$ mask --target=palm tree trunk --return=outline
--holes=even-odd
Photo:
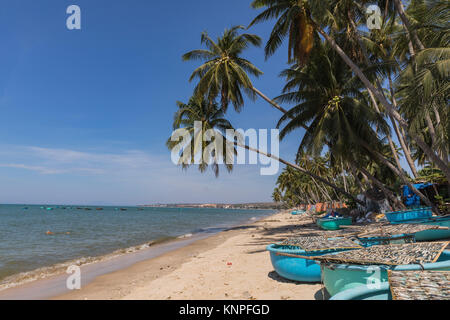
[[[358,169],[362,172],[378,187],[381,189],[384,194],[390,201],[394,206],[395,209],[399,208],[400,209],[404,209],[405,205],[399,201],[395,195],[390,190],[386,188],[382,182],[377,179],[372,175],[364,168],[361,165]]]
[[[389,117],[393,127],[404,153],[404,155],[415,179],[418,176],[416,167],[412,158],[410,149],[409,148],[406,143],[405,137],[403,135],[400,131],[396,121],[395,120],[392,116],[393,115],[389,115]],[[397,111],[397,102],[394,93],[392,80],[390,74],[388,77],[389,83],[389,87],[393,104],[393,106]]]
[[[402,179],[403,183],[405,183],[416,195],[420,197],[420,198],[427,206],[432,207],[436,212],[436,209],[433,203],[426,197],[416,188],[414,186],[405,176],[402,171],[399,170],[393,165],[382,155],[375,150],[374,150],[365,142],[360,140],[361,145],[377,158],[384,164],[389,168],[398,176]]]
[[[357,199],[352,195],[347,192],[343,189],[331,183],[327,180],[310,172],[299,166],[295,164],[278,157],[250,147],[244,144],[241,144],[237,142],[233,142],[237,146],[249,150],[273,159],[279,162],[298,170],[323,183],[329,186],[338,192],[350,198],[356,202],[362,205],[366,205],[363,202]]]
[[[380,91],[375,88],[362,71],[346,54],[334,40],[316,24],[314,23],[316,30],[329,42],[332,47],[365,85],[385,107],[389,114],[391,114],[405,130],[409,131],[411,137],[435,165],[445,174],[446,178],[450,181],[450,169],[444,162],[418,135],[413,132],[408,130],[408,124],[396,110],[391,105]]]
[[[287,110],[286,110],[279,105],[274,101],[266,96],[260,91],[254,87],[252,89],[253,91],[267,102],[277,109],[284,113],[287,113]]]
[[[413,30],[404,10],[403,4],[402,4],[400,0],[394,0],[395,6],[400,17],[409,36],[415,43],[420,50],[424,50],[425,48],[424,46],[418,37],[417,32]]]
[[[356,183],[360,189],[361,192],[364,192],[364,188],[362,183],[358,176],[355,168],[352,163],[352,165],[350,166],[352,173],[352,174],[354,178]]]
[[[434,147],[436,146],[436,133],[432,120],[428,111],[429,110],[425,110],[425,118],[429,131],[431,138],[433,148]]]

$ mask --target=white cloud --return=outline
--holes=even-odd
[[[0,146],[0,168],[9,168],[10,170],[2,172],[9,182],[0,183],[0,201],[4,202],[73,203],[83,204],[108,203],[139,204],[149,203],[200,202],[238,202],[269,201],[276,177],[260,177],[258,166],[237,166],[232,174],[222,170],[217,180],[211,170],[202,175],[195,166],[185,171],[171,163],[170,154],[156,155],[140,150],[133,150],[109,152],[98,152],[30,146]],[[37,172],[34,176],[18,174],[17,170]]]

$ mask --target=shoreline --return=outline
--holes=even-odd
[[[181,250],[192,243],[206,239],[249,223],[253,223],[271,216],[277,213],[268,213],[268,216],[254,217],[246,221],[229,225],[224,227],[217,227],[211,226],[199,232],[194,232],[168,238],[151,240],[139,245],[120,249],[104,255],[92,257],[82,257],[72,260],[59,263],[55,265],[48,266],[10,276],[6,278],[7,282],[0,285],[0,300],[7,299],[48,299],[58,295],[65,294],[70,292],[65,285],[65,280],[70,275],[65,273],[69,265],[78,265],[82,273],[82,286],[85,286],[100,276],[123,269],[127,268],[137,263],[153,259],[172,251]]]
[[[281,241],[298,233],[300,225],[309,224],[310,220],[302,220],[286,211],[268,216],[261,220],[224,231],[207,238],[195,241],[188,245],[148,260],[142,261],[126,268],[100,276],[80,290],[52,297],[52,300],[215,300],[324,300],[322,285],[290,281],[282,278],[275,273],[266,248],[268,244]]]
[[[166,299],[187,300],[300,300],[323,299],[321,285],[291,281],[281,278],[274,272],[266,246],[271,243],[278,242],[297,233],[299,225],[311,222],[302,221],[296,216],[292,216],[288,210],[266,216],[258,220],[239,225],[214,234],[207,234],[199,238],[195,236],[190,238],[159,245],[140,252],[153,254],[139,257],[135,254],[126,254],[118,258],[82,267],[82,290],[68,291],[65,287],[65,281],[68,275],[64,274],[50,279],[40,280],[14,288],[0,291],[0,299],[40,299],[63,300],[162,300]]]

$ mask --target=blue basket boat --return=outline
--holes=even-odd
[[[292,211],[291,214],[294,215],[301,215],[305,213],[307,211],[301,210],[295,210],[297,211]]]
[[[416,241],[415,236],[414,234],[399,234],[401,235],[396,235],[381,237],[371,237],[357,238],[354,240],[362,246],[367,248],[376,245],[385,245],[396,244],[413,243]]]
[[[423,219],[409,220],[401,223],[414,224],[423,224],[437,226],[445,227],[449,228],[448,230],[442,229],[426,230],[415,233],[416,241],[429,241],[450,239],[450,221],[450,216],[443,217],[431,217]]]
[[[336,230],[340,229],[340,226],[345,225],[351,225],[352,223],[352,218],[346,218],[340,217],[338,218],[324,218],[320,219],[317,221],[317,225],[321,228],[325,230]]]
[[[422,219],[432,217],[432,208],[430,207],[423,207],[425,208],[420,208],[393,212],[385,213],[385,215],[389,222],[394,223],[398,223],[407,221],[411,220]]]
[[[392,266],[382,265],[378,265],[376,270],[373,266],[350,264],[321,264],[323,282],[329,294],[332,296],[344,291],[362,286],[365,286],[372,281],[377,281],[381,284],[388,282],[388,270],[404,271],[421,270],[450,270],[450,250],[444,250],[437,261],[434,263],[428,263],[421,265],[415,264]]]
[[[307,256],[316,256],[349,250],[350,249],[336,249],[307,252],[298,247],[278,245],[279,244],[272,244],[267,247],[267,249],[270,253],[271,262],[277,274],[284,278],[295,281],[306,282],[321,282],[321,268],[319,263],[313,260],[282,255],[277,255],[280,253],[285,254]]]

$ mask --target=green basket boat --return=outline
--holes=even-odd
[[[343,291],[356,288],[362,286],[366,286],[368,282],[373,283],[376,281],[382,285],[388,281],[388,270],[406,271],[411,270],[422,270],[422,265],[424,270],[450,270],[450,250],[444,250],[437,261],[434,263],[428,263],[421,265],[415,264],[392,266],[383,265],[373,266],[350,264],[321,264],[322,278],[325,287],[330,295],[333,296]]]
[[[392,300],[392,295],[390,289],[389,283],[387,282],[379,286],[369,287],[366,285],[360,286],[340,292],[329,299],[330,300]]]
[[[429,241],[450,239],[450,220],[450,216],[446,216],[444,217],[433,217],[421,219],[411,220],[401,222],[401,223],[412,224],[421,224],[439,226],[444,227],[448,227],[449,229],[445,230],[441,229],[426,230],[415,233],[416,241]],[[392,223],[395,224],[397,223]]]
[[[352,223],[352,218],[322,218],[317,221],[317,225],[321,228],[325,230],[336,230],[340,229],[340,226],[345,225],[351,225]]]

